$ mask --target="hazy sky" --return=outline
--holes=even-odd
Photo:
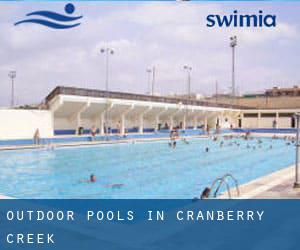
[[[83,15],[82,23],[79,27],[68,30],[55,30],[32,24],[16,26],[12,24],[24,18],[27,13],[37,10],[51,10],[63,13],[65,2],[47,3],[26,3],[14,2],[10,3],[0,2],[0,106],[7,106],[10,101],[10,83],[7,72],[12,69],[17,70],[16,88],[17,104],[40,102],[54,86],[60,85],[104,89],[105,64],[104,55],[99,52],[104,43],[114,48],[116,53],[111,57],[110,78],[110,90],[144,93],[148,90],[146,68],[155,64],[157,70],[156,91],[164,94],[185,92],[187,87],[184,83],[185,73],[182,68],[184,64],[192,65],[192,91],[204,94],[213,94],[215,87],[215,81],[218,80],[221,92],[227,92],[230,86],[231,76],[231,51],[229,47],[229,36],[238,35],[238,44],[236,56],[236,81],[240,92],[260,91],[273,85],[290,86],[300,83],[300,14],[300,3],[253,2],[240,4],[226,3],[182,3],[174,2],[130,3],[120,2],[110,3],[100,2],[96,3],[86,2],[76,3],[75,15]],[[206,18],[207,14],[231,14],[235,9],[242,13],[256,13],[260,10],[277,15],[277,28],[206,28]]]

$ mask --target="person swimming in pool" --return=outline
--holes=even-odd
[[[96,177],[93,173],[92,175],[91,173],[90,178],[88,182],[93,183],[97,182],[96,181]]]
[[[205,149],[205,153],[206,151],[208,154],[209,150],[209,147],[206,147]]]
[[[168,145],[170,147],[175,148],[177,143],[176,144],[176,140],[169,142]]]
[[[110,184],[105,186],[108,188],[119,189],[123,187],[124,185],[125,184],[121,184],[117,183],[118,184]]]
[[[200,199],[208,199],[211,191],[212,190],[208,187],[206,187],[201,194]]]
[[[188,145],[189,143],[190,145],[189,140],[188,142],[186,138],[183,138],[182,140],[184,143]]]

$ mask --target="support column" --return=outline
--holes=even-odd
[[[262,113],[258,112],[257,126],[259,128],[260,128],[261,120],[261,114]]]
[[[125,120],[126,122],[125,114],[122,114],[121,117],[121,123],[120,134],[124,135],[125,133]]]
[[[139,133],[143,134],[144,132],[144,119],[146,114],[152,110],[152,107],[149,107],[146,109],[140,114],[139,119]]]
[[[196,130],[197,128],[197,122],[198,120],[196,116],[195,116],[193,120],[193,129]]]
[[[205,116],[204,119],[204,130],[207,131],[208,121],[207,116]]]
[[[131,105],[128,109],[121,114],[121,123],[120,134],[123,135],[125,134],[126,124],[126,115],[131,111],[134,109],[134,105]]]
[[[244,113],[242,113],[240,114],[241,124],[241,128],[243,128],[244,120]]]
[[[76,133],[78,136],[79,132],[79,127],[81,127],[81,112],[78,112],[76,116]]]
[[[157,133],[158,129],[159,119],[159,115],[156,115],[155,120],[155,130]]]
[[[165,109],[159,112],[155,117],[155,124],[156,122],[155,127],[155,132],[159,131],[158,130],[158,125],[160,121],[159,119],[162,114],[168,110],[168,108],[165,108]]]
[[[183,128],[181,128],[185,130],[186,128],[186,115],[184,115],[183,120]]]
[[[99,131],[101,135],[104,135],[104,116],[105,112],[102,112],[100,116],[100,125],[99,130],[101,131]]]
[[[142,113],[139,117],[139,133],[143,134],[144,126],[144,116]]]
[[[76,133],[77,134],[79,134],[79,130],[78,129],[81,125],[81,114],[90,106],[90,102],[88,102],[82,106],[79,110],[79,111],[74,113],[71,117],[70,119],[72,122],[75,118],[76,124],[76,129],[75,127]]]
[[[174,120],[172,115],[170,118],[170,130],[172,130],[174,126]]]
[[[279,127],[279,114],[280,113],[276,112],[276,118],[275,119],[276,123],[276,127],[274,128],[278,129]]]

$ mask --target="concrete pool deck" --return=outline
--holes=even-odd
[[[300,199],[300,188],[297,189],[293,188],[295,175],[295,166],[291,166],[259,178],[242,185],[239,188],[241,196],[237,197],[235,187],[231,191],[232,196],[233,194],[233,198],[242,199]],[[217,198],[223,199],[227,199],[228,197],[227,193],[224,193]]]
[[[5,146],[0,146],[0,151],[14,150],[29,149],[40,149],[53,147],[54,148],[64,147],[81,146],[105,145],[116,144],[132,143],[141,142],[167,141],[171,140],[170,139],[169,136],[164,136],[166,137],[160,137],[138,138],[121,139],[117,140],[97,140],[93,141],[77,142],[63,142],[47,144],[33,145],[27,145]],[[216,136],[215,134],[207,135],[208,134],[205,134],[201,135],[186,135],[182,136],[177,140],[180,140],[184,138],[190,139],[199,138],[208,138],[211,136]],[[231,133],[225,134],[225,133],[221,136],[232,135]]]
[[[35,144],[25,145],[14,145],[0,146],[0,151],[12,150],[29,149],[34,149],[54,147],[54,148],[59,147],[85,146],[98,145],[125,143],[140,142],[147,142],[165,140],[170,140],[168,133],[166,136],[158,137],[152,137],[149,133],[150,137],[140,138],[131,138],[125,139],[120,136],[121,139],[111,140],[95,140],[91,141],[69,142],[59,142],[47,144],[33,145]],[[236,132],[234,133],[228,133],[218,134],[210,133],[212,134],[190,135],[183,135],[178,139],[187,138],[191,139],[196,138],[207,138],[215,136],[240,136],[245,134],[243,133]],[[256,137],[271,137],[275,136],[278,138],[291,137],[295,137],[295,134],[285,133],[284,134],[280,133],[276,134],[272,133],[251,133],[251,136]],[[74,136],[70,136],[56,136],[52,138],[74,138]],[[75,136],[78,138],[82,137],[86,137],[85,135],[81,136]]]

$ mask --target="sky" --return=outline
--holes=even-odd
[[[114,49],[115,54],[110,56],[109,73],[109,89],[113,91],[144,93],[148,92],[147,68],[156,66],[155,92],[161,94],[186,93],[186,73],[183,69],[184,64],[191,66],[191,91],[205,95],[215,94],[215,81],[218,81],[220,93],[230,92],[231,82],[231,50],[229,46],[229,37],[235,34],[238,38],[238,44],[236,48],[236,84],[239,93],[259,92],[274,86],[291,86],[300,84],[299,55],[300,49],[300,2],[275,3],[267,2],[232,3],[228,2],[127,2],[85,2],[75,3],[76,9],[73,15],[84,15],[80,26],[67,30],[55,30],[33,24],[13,25],[17,21],[24,19],[27,13],[38,10],[48,10],[64,13],[64,7],[67,2],[44,3],[32,2],[0,2],[0,106],[9,106],[11,86],[8,74],[9,70],[17,70],[17,77],[15,82],[16,104],[40,103],[52,89],[59,85],[99,89],[105,89],[105,56],[99,52],[104,45]],[[210,14],[230,14],[235,10],[243,14],[256,14],[260,9],[266,14],[277,14],[277,28],[206,28],[206,17]]]

